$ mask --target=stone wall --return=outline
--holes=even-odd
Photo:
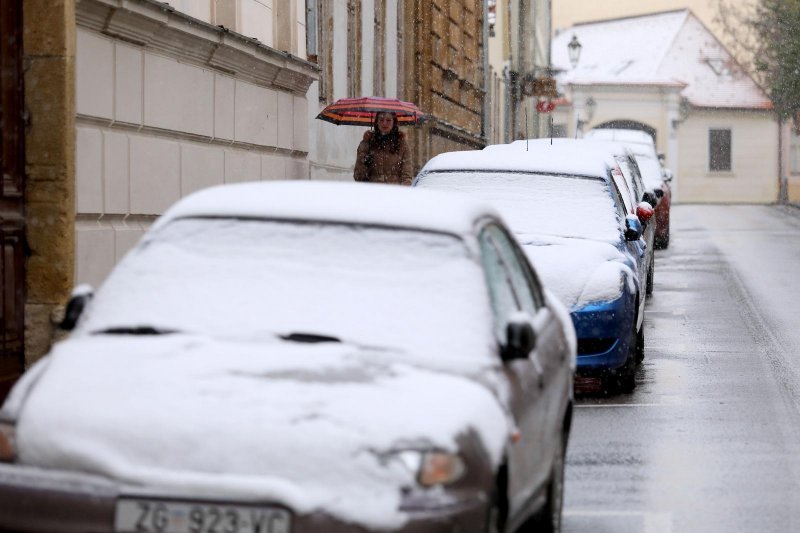
[[[23,0],[23,13],[25,72],[25,104],[29,117],[26,139],[26,156],[27,236],[30,253],[27,263],[26,339],[26,364],[30,365],[48,351],[55,332],[55,327],[73,285],[75,238],[74,234],[75,98],[74,66],[75,62],[75,0]]]

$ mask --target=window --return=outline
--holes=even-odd
[[[486,230],[493,240],[510,275],[511,282],[516,293],[522,310],[526,312],[532,317],[536,314],[538,308],[544,305],[544,300],[538,280],[535,275],[527,266],[525,257],[511,237],[497,226],[491,225]]]
[[[567,128],[566,124],[559,123],[557,124],[552,124],[552,131],[551,136],[557,138],[563,138],[567,137]]]
[[[792,129],[790,140],[790,174],[800,174],[800,135]]]
[[[480,242],[493,310],[497,339],[504,343],[506,322],[511,313],[518,310],[526,311],[532,318],[544,304],[544,298],[538,280],[533,272],[528,268],[522,253],[506,233],[496,225],[490,223],[480,235]]]
[[[487,281],[494,320],[495,334],[498,343],[504,344],[506,340],[506,327],[509,316],[520,308],[511,283],[510,277],[504,266],[498,250],[487,231],[483,231],[480,237],[480,243],[482,255],[482,259]]]
[[[709,133],[709,170],[714,171],[732,171],[731,158],[731,147],[732,133],[730,129],[711,129]]]

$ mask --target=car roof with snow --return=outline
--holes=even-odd
[[[468,171],[482,170],[491,171],[546,173],[557,175],[561,174],[592,177],[607,177],[609,169],[614,167],[615,163],[610,155],[599,150],[592,149],[586,142],[576,142],[564,139],[542,139],[516,141],[509,144],[491,145],[481,150],[450,152],[435,156],[424,166],[421,172]]]
[[[477,220],[486,217],[501,218],[497,211],[485,204],[465,197],[438,192],[381,184],[310,181],[275,181],[242,183],[216,186],[198,191],[177,202],[162,215],[153,227],[160,227],[175,219],[190,218],[226,217],[373,225],[379,226],[409,228],[460,235],[472,233]]]
[[[585,133],[583,138],[588,140],[599,141],[614,141],[628,146],[635,154],[658,158],[654,140],[650,135],[643,131],[638,130],[605,128],[600,128],[591,130]]]

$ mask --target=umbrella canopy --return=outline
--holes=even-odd
[[[372,126],[376,112],[392,112],[396,114],[398,125],[412,125],[422,122],[425,116],[419,108],[412,103],[391,98],[375,97],[363,97],[359,98],[343,98],[325,107],[316,118],[340,125]]]

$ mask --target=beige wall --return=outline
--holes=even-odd
[[[141,4],[151,10],[121,20],[126,33],[146,41],[139,45],[107,35],[103,25],[114,23],[117,12],[97,18],[90,9],[109,9],[105,0],[85,0],[79,6],[76,45],[76,149],[75,198],[76,218],[75,282],[99,285],[117,262],[136,243],[155,218],[181,198],[200,188],[226,183],[279,179],[308,179],[309,134],[307,88],[315,76],[311,66],[238,37],[209,27],[198,27],[186,17],[171,15],[160,21],[158,38],[147,42],[149,23],[163,16],[154,4]]]
[[[679,126],[678,137],[680,148],[679,163],[676,174],[677,184],[682,202],[748,202],[767,203],[776,201],[778,190],[778,126],[772,115],[765,112],[693,111],[688,120]],[[732,132],[732,172],[713,172],[709,170],[709,132],[710,128],[730,128]]]

